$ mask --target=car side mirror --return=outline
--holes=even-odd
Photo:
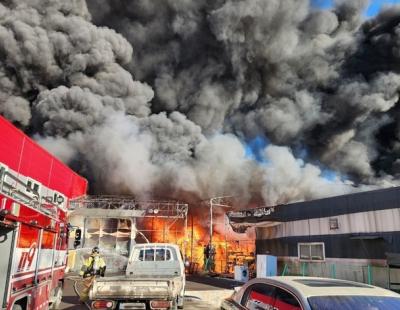
[[[234,288],[234,292],[237,293],[240,291],[241,287],[239,286],[235,287]]]
[[[82,238],[81,234],[82,232],[80,228],[79,228],[75,230],[75,235],[74,246],[75,250],[81,243],[81,238]]]

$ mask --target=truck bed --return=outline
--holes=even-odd
[[[180,289],[182,284],[180,278],[175,276],[159,276],[151,275],[147,276],[143,275],[139,276],[131,277],[127,276],[115,276],[96,279],[91,290],[91,299],[96,299],[107,298],[128,300],[129,299],[167,299],[171,299],[176,296]]]

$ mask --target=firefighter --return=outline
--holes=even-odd
[[[83,278],[83,286],[82,293],[80,297],[80,301],[83,302],[87,301],[88,299],[89,292],[97,275],[104,277],[106,266],[104,259],[100,255],[100,251],[97,246],[92,249],[91,255],[86,259],[81,269],[80,274]]]
[[[209,271],[210,265],[210,258],[212,246],[211,246],[209,242],[206,246],[205,244],[203,249],[204,259],[204,269],[205,271]]]
[[[215,258],[216,250],[214,245],[210,245],[209,255],[208,264],[209,270],[210,272],[214,272],[215,268]]]

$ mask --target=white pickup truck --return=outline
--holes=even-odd
[[[129,258],[125,275],[119,276],[108,276],[96,279],[91,289],[89,296],[92,301],[91,305],[92,309],[172,309],[183,308],[185,285],[185,269],[183,259],[180,251],[177,245],[165,243],[148,243],[146,244],[138,244],[133,247]]]

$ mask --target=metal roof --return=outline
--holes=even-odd
[[[400,187],[388,188],[370,191],[353,193],[345,195],[326,198],[302,202],[297,202],[283,205],[271,206],[266,206],[253,209],[246,209],[238,211],[232,211],[227,213],[231,225],[237,228],[241,225],[253,226],[255,225],[293,221],[306,219],[327,217],[360,212],[398,208],[400,205]]]

